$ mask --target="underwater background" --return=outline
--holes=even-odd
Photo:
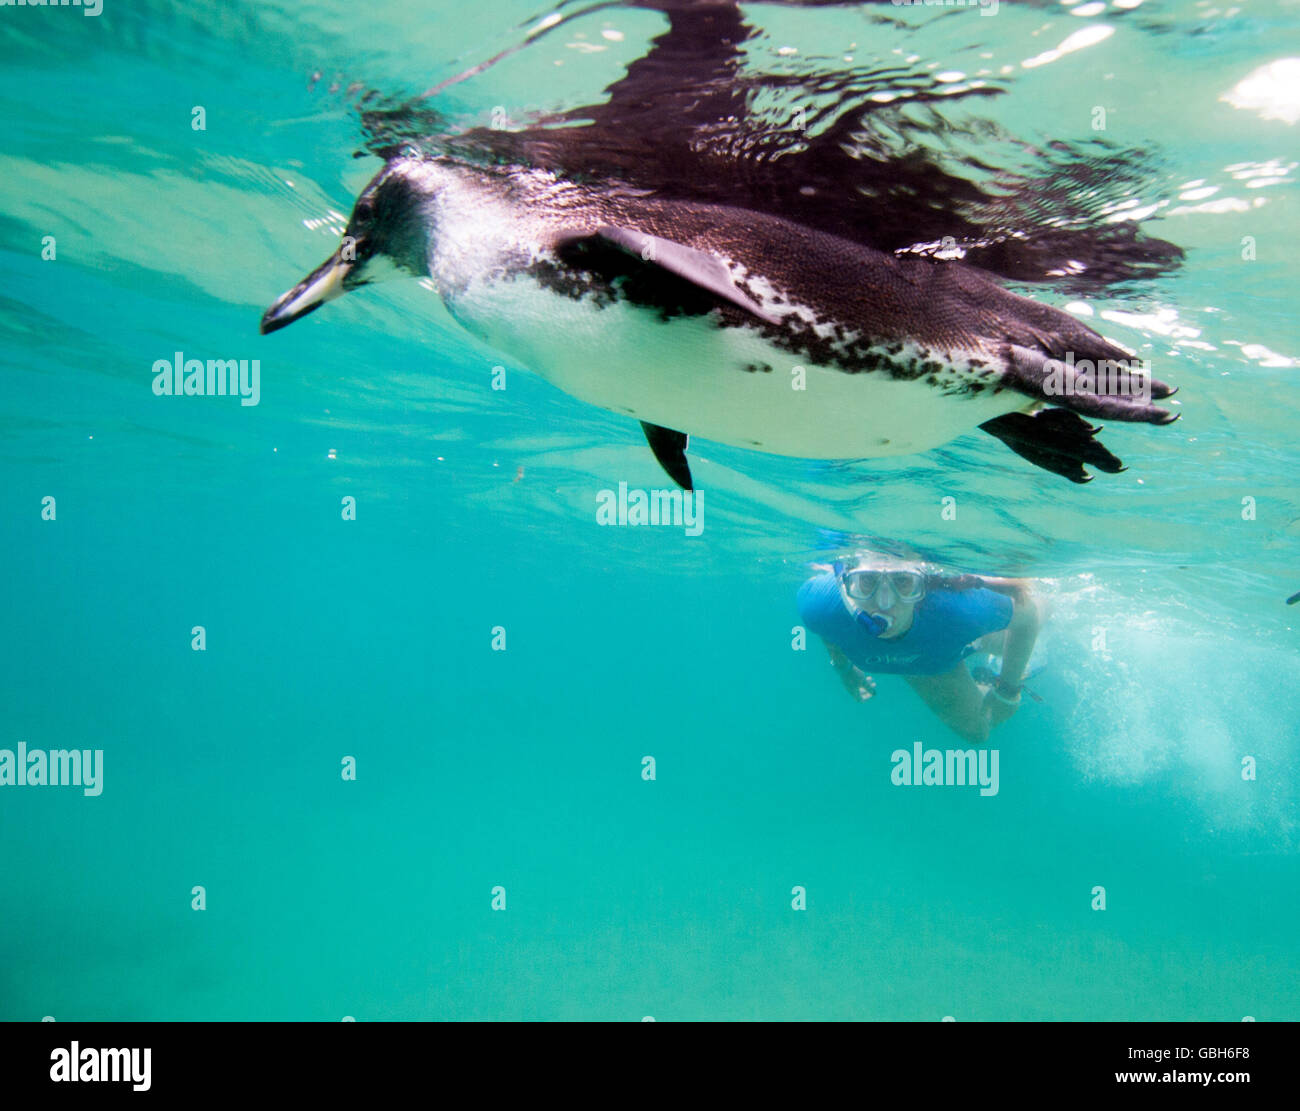
[[[769,68],[827,58],[843,69],[889,63],[1002,81],[1003,96],[953,107],[952,158],[995,146],[1092,141],[1091,106],[1110,104],[1107,137],[1150,158],[1112,208],[1186,251],[1182,268],[1092,295],[1033,288],[1138,353],[1180,390],[1174,426],[1108,425],[1104,439],[1129,468],[1079,487],[1029,465],[977,431],[926,455],[830,465],[691,442],[705,529],[599,526],[599,491],[666,484],[634,421],[582,405],[468,338],[421,283],[391,283],[351,295],[281,335],[258,336],[260,312],[333,250],[354,196],[381,164],[363,148],[357,90],[410,97],[519,41],[544,13],[530,0],[291,4],[104,0],[98,17],[74,8],[0,7],[0,696],[0,749],[103,749],[103,790],[0,786],[0,1019],[533,1020],[1294,1020],[1300,1017],[1297,659],[1300,517],[1297,132],[1300,8],[1289,2],[1006,4],[998,12],[744,6],[761,35],[746,48]],[[963,747],[896,677],[863,706],[845,696],[817,643],[797,651],[795,593],[813,563],[866,543],[899,545],[958,570],[1037,578],[1052,607],[1036,694],[989,742],[1000,751],[1000,791],[893,786],[892,750]],[[666,25],[658,11],[611,8],[578,17],[440,97],[447,118],[481,126],[499,105],[513,113],[591,103]],[[155,397],[152,363],[184,357],[261,360],[261,399]]]

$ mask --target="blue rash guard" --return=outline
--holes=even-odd
[[[1014,606],[1010,598],[986,588],[958,591],[939,589],[929,591],[915,607],[912,626],[902,636],[892,640],[881,639],[860,623],[844,604],[837,576],[827,573],[804,582],[796,597],[804,626],[844,652],[851,662],[865,672],[930,675],[948,672],[973,651],[973,642],[983,635],[1005,629],[1010,622]]]

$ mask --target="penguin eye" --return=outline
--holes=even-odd
[[[353,218],[354,223],[368,223],[373,216],[373,203],[368,199],[363,199],[358,202],[354,209]]]

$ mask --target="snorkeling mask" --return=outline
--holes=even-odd
[[[911,604],[919,602],[926,594],[927,576],[920,571],[904,569],[883,569],[859,566],[846,569],[844,564],[837,562],[833,568],[839,579],[846,601],[856,620],[875,636],[881,636],[892,628],[893,620],[887,616],[868,613],[864,607],[870,605],[877,596],[883,584],[888,583],[890,590],[901,602]]]
[[[919,572],[904,570],[885,571],[872,569],[857,569],[846,573],[841,577],[846,593],[857,602],[870,603],[876,596],[882,584],[888,582],[892,592],[904,603],[918,602],[926,592],[925,576]]]

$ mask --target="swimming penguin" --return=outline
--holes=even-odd
[[[1084,416],[1168,424],[1176,415],[1145,400],[1141,380],[1121,371],[1113,395],[1077,389],[1068,375],[1084,362],[1126,364],[1130,356],[1062,310],[1010,293],[985,273],[959,263],[890,255],[762,212],[638,195],[636,191],[568,182],[542,170],[477,167],[442,158],[397,158],[387,164],[359,197],[339,251],[266,310],[260,330],[273,333],[347,291],[395,275],[431,277],[452,316],[472,333],[580,400],[639,419],[659,461],[675,482],[692,488],[685,452],[688,434],[771,453],[817,459],[858,459],[926,451],[981,426],[1030,461],[1079,482],[1089,480],[1084,463],[1115,473],[1121,463],[1097,442]],[[1157,400],[1174,392],[1162,382],[1149,380],[1145,394]]]
[[[580,400],[640,420],[652,451],[671,478],[689,490],[693,485],[686,454],[689,435],[785,456],[846,460],[925,452],[980,426],[1036,465],[1080,483],[1092,479],[1084,464],[1113,474],[1124,467],[1099,441],[1086,417],[1164,424],[1177,415],[1151,403],[1175,392],[1165,384],[1128,371],[1130,355],[1061,310],[1012,293],[987,271],[961,262],[883,251],[825,227],[750,204],[739,186],[732,203],[676,197],[603,172],[578,176],[518,160],[498,163],[406,149],[393,154],[356,203],[341,245],[329,260],[274,302],[261,319],[262,333],[277,331],[343,293],[394,276],[430,277],[452,316],[471,333]],[[674,135],[738,107],[733,88],[724,81],[744,31],[730,4],[674,8],[671,31],[656,42],[657,65],[636,62],[589,127],[574,128],[567,151],[563,131],[545,131],[536,145],[565,166],[597,164],[602,135],[627,134],[629,118],[650,124],[648,113],[676,112]],[[705,66],[698,93],[676,63]],[[1082,370],[1110,366],[1103,391]],[[716,39],[717,56],[701,47]]]

